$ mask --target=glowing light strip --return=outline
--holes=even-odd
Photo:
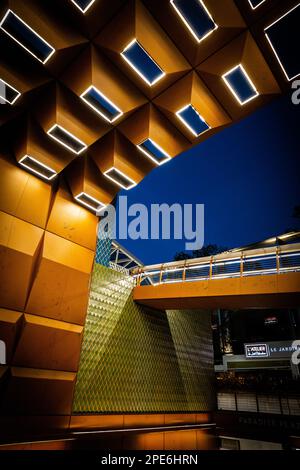
[[[189,130],[194,136],[198,137],[206,132],[211,129],[211,128],[197,110],[190,104],[188,104],[176,112],[177,117],[182,121],[182,122]],[[180,114],[182,112],[188,108],[191,106],[197,115],[198,115],[202,122],[204,122],[208,127],[208,129],[207,129],[202,132],[201,131],[198,135],[197,133],[188,123]]]
[[[162,426],[150,427],[132,428],[112,429],[108,430],[82,431],[77,431],[72,433],[72,435],[98,434],[107,433],[121,433],[128,432],[130,433],[140,431],[160,431],[164,430],[166,431],[175,429],[192,428],[201,428],[208,429],[212,427],[216,426],[216,423],[205,423],[203,424],[193,424]]]
[[[112,123],[118,119],[123,113],[116,105],[101,92],[95,87],[92,84],[88,89],[83,92],[80,96],[81,99],[103,118],[107,121],[111,123]],[[92,104],[85,97],[85,95],[92,89],[93,89],[101,96],[112,106],[117,110],[119,114],[112,119],[111,120],[102,112]]]
[[[81,192],[81,193],[75,196],[75,199],[81,204],[87,207],[97,213],[101,207],[103,210],[105,206],[104,204],[88,194],[84,192]],[[85,201],[80,200],[81,196],[84,196],[89,199],[93,201],[97,204],[98,204],[98,207],[96,208],[91,205],[90,205]]]
[[[6,82],[5,80],[1,79],[0,78],[0,83],[2,82],[7,86],[13,90],[17,93],[17,95],[11,103],[9,100],[7,100],[5,96],[1,96],[0,94],[0,102],[2,98],[3,100],[11,105],[13,105],[16,101],[21,95],[22,94],[11,85]]]
[[[300,256],[300,253],[288,253],[286,254],[279,254],[280,258],[287,257],[296,256]]]
[[[209,276],[197,277],[187,278],[183,281],[183,279],[167,280],[162,279],[161,283],[152,283],[153,286],[157,286],[162,284],[166,284],[182,282],[186,282],[200,281],[209,279],[214,280],[215,279],[219,279],[234,278],[241,277],[239,273],[230,273],[226,274],[215,274],[210,278]],[[278,272],[276,268],[272,268],[270,269],[259,270],[253,271],[247,271],[243,272],[243,277],[254,275],[261,275],[274,273]],[[280,268],[280,272],[296,271],[300,270],[300,266],[294,266],[292,267],[284,267]]]
[[[254,10],[260,6],[261,4],[265,2],[265,0],[263,0],[258,4],[255,6],[253,6],[252,1],[253,0],[248,0],[249,3],[252,9]]]
[[[104,172],[104,175],[116,184],[122,188],[126,190],[127,190],[131,189],[137,185],[137,183],[136,182],[121,171],[114,167],[111,167],[110,169]],[[113,170],[115,171],[119,174],[125,179],[132,183],[131,185],[127,187],[123,185],[123,184],[116,180],[108,174],[108,173]]]
[[[57,172],[50,167],[44,164],[33,157],[29,155],[26,154],[19,162],[19,164],[32,172],[49,181],[53,179],[53,178],[57,176]],[[46,176],[34,169],[25,163],[23,163],[25,159],[27,159],[28,158],[34,161],[34,162],[42,167],[43,167],[49,171],[54,172],[54,174],[49,177]]]
[[[71,0],[74,5],[83,13],[85,14],[93,4],[96,0],[91,0],[91,2],[84,8],[86,9],[82,9],[78,4],[77,2],[76,4],[76,0]]]
[[[57,124],[54,124],[47,132],[48,135],[56,141],[65,147],[72,152],[78,155],[87,149],[87,145],[71,133],[61,126]],[[77,151],[76,151],[71,147],[61,140],[52,134],[50,133],[57,127],[61,129],[61,130],[67,134],[73,139],[82,145],[83,147],[81,150]]]
[[[289,77],[289,76],[284,67],[280,59],[278,54],[273,45],[266,31],[282,19],[289,14],[294,10],[300,6],[300,3],[293,8],[287,12],[271,24],[264,29],[265,35],[280,65],[280,66],[284,73],[288,81],[292,81],[293,80],[299,75],[300,75],[300,72],[293,76],[294,77]]]
[[[171,156],[164,151],[159,145],[150,138],[149,138],[137,145],[137,148],[141,151],[156,164],[160,166],[161,165],[165,163],[171,159]],[[148,151],[142,147],[141,147],[145,141],[149,140],[152,144],[155,147],[167,158],[163,159],[165,160],[159,161]]]
[[[136,39],[133,39],[124,49],[121,53],[121,55],[123,58],[138,75],[150,86],[154,85],[166,75],[165,73],[159,66],[156,62],[147,52],[140,44]],[[149,81],[137,67],[123,54],[136,42],[139,46],[151,60],[158,68],[161,72],[161,73],[153,82],[149,82]]]
[[[238,64],[238,65],[234,67],[223,75],[222,78],[226,84],[226,85],[230,90],[236,99],[239,103],[242,106],[246,104],[258,96],[259,94],[254,84],[250,78],[242,64]],[[240,68],[245,76],[248,82],[252,88],[255,93],[255,94],[246,100],[242,102],[239,96],[231,85],[226,76],[230,74],[234,71],[239,68]]]
[[[170,0],[170,3],[177,13],[197,42],[199,43],[205,39],[211,34],[218,28],[218,25],[216,24],[209,11],[202,0],[198,0],[201,5],[208,15],[213,23],[214,23],[215,27],[207,33],[201,38],[199,38],[197,34],[193,29],[176,5],[174,4],[174,0]]]
[[[55,49],[41,36],[32,28],[16,14],[11,10],[9,8],[1,21],[0,26],[0,27],[3,31],[22,47],[29,53],[39,61],[44,64],[48,63],[47,62],[52,56],[55,52]],[[43,61],[38,57],[29,49],[14,37],[13,35],[6,31],[3,25],[4,22],[9,13],[11,13],[16,17],[30,30],[45,43],[48,47],[52,49],[51,53],[49,54],[47,58]]]

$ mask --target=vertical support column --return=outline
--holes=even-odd
[[[277,245],[276,250],[276,266],[277,274],[279,273],[280,269],[280,261],[279,248]]]

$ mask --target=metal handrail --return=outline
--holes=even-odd
[[[158,265],[145,266],[131,271],[131,273],[136,279],[137,285],[141,285],[145,279],[153,285],[182,282],[199,281],[211,279],[219,279],[267,274],[276,274],[296,271],[300,271],[300,244],[293,244],[283,245],[279,247],[273,247],[242,251],[238,253],[225,252],[211,257],[205,257],[172,262]]]

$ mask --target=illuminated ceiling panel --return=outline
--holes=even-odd
[[[61,126],[56,124],[47,131],[48,135],[72,152],[76,154],[79,154],[84,151],[88,146],[85,144],[75,136]]]
[[[117,120],[123,113],[122,111],[94,86],[90,86],[85,92],[81,94],[81,97],[89,106],[106,120],[111,123]]]
[[[104,204],[93,197],[86,193],[83,192],[75,196],[75,199],[81,204],[88,208],[97,213],[102,209],[104,209],[105,205]]]
[[[244,105],[258,96],[258,93],[255,86],[251,80],[244,67],[240,64],[235,67],[229,71],[225,73],[222,77],[228,87],[234,96],[241,105]]]
[[[138,42],[135,38],[131,43],[128,44],[121,54],[126,61],[145,82],[150,86],[152,86],[164,77],[165,74],[159,66]]]
[[[134,187],[137,183],[134,181],[128,176],[116,168],[112,167],[111,169],[107,170],[104,174],[106,177],[122,188],[128,190]]]
[[[171,159],[171,157],[155,142],[150,138],[148,138],[137,146],[144,154],[158,165],[163,165],[161,164],[165,163]]]
[[[293,45],[299,45],[300,6],[300,5],[300,3],[295,7],[279,18],[265,29],[265,35],[287,79],[290,81],[296,78],[300,73],[300,58],[298,49],[293,47]]]
[[[248,0],[249,3],[252,9],[256,9],[257,8],[265,2],[265,0]]]
[[[210,129],[210,126],[206,123],[204,119],[194,107],[190,104],[176,112],[176,114],[186,127],[197,137],[206,131]]]
[[[86,13],[94,3],[97,0],[71,0],[74,5],[83,13]]]
[[[30,171],[44,179],[49,181],[53,179],[57,174],[53,169],[42,163],[33,157],[28,155],[25,155],[19,162],[20,165]]]
[[[22,94],[2,79],[0,79],[0,104],[4,104],[7,103],[13,105],[20,96]]]
[[[210,13],[202,0],[170,0],[171,5],[172,5],[179,16],[191,33],[195,39],[199,42],[203,40],[219,27],[214,21]]]
[[[28,52],[38,60],[44,64],[48,61],[55,51],[55,49],[47,42],[34,30],[28,25],[18,16],[12,11],[8,10],[2,20],[0,24],[1,29]]]

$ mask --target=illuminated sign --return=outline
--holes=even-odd
[[[245,351],[245,355],[247,359],[256,358],[287,358],[291,357],[292,353],[299,349],[297,346],[295,346],[296,341],[292,340],[287,341],[262,343],[244,344]]]
[[[245,352],[246,358],[248,358],[269,357],[270,353],[269,352],[269,348],[267,344],[245,344]]]

